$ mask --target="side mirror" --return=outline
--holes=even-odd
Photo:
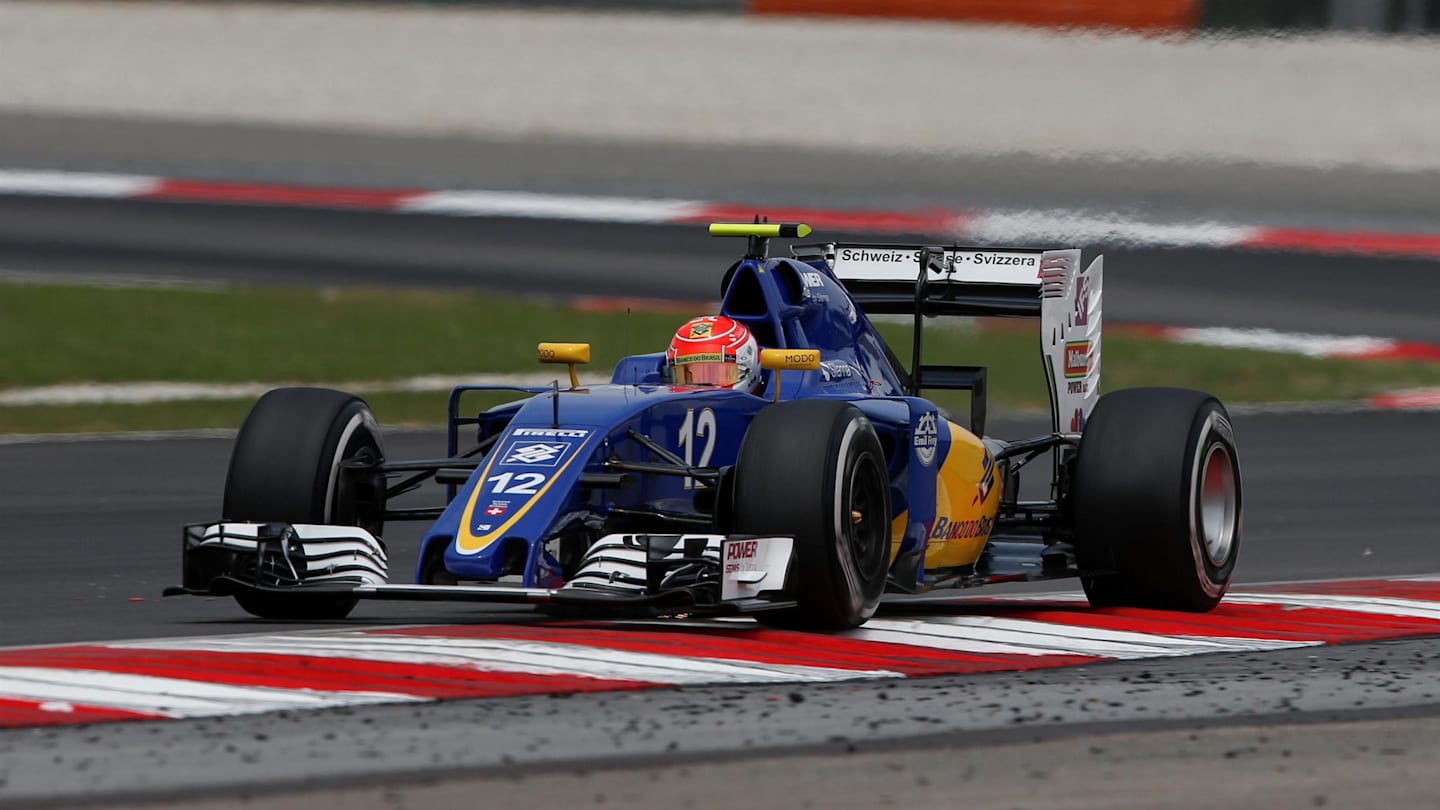
[[[807,370],[812,371],[820,369],[820,351],[815,349],[763,349],[760,353],[760,364],[763,369],[775,371],[776,377],[774,382],[773,401],[778,401],[780,386],[779,372],[783,370]]]
[[[591,358],[591,346],[587,343],[561,343],[541,342],[537,348],[537,360],[543,364],[564,364],[568,367],[572,389],[580,387],[575,366],[589,363]]]

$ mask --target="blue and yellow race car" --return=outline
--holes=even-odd
[[[530,603],[568,616],[751,614],[767,624],[819,630],[859,626],[887,599],[995,582],[1079,576],[1090,602],[1204,612],[1219,603],[1232,577],[1241,538],[1241,475],[1233,430],[1224,406],[1210,395],[1182,389],[1138,388],[1100,395],[1102,258],[1083,265],[1080,251],[882,244],[801,244],[786,258],[769,257],[770,239],[807,237],[807,225],[759,223],[711,225],[712,235],[744,237],[748,250],[724,275],[718,315],[693,321],[667,352],[626,357],[614,367],[609,384],[579,386],[574,367],[589,361],[588,344],[540,343],[538,361],[568,365],[570,385],[520,389],[523,399],[476,413],[463,410],[466,393],[492,387],[460,386],[449,396],[449,452],[444,459],[401,461],[386,457],[381,431],[364,401],[339,391],[309,388],[274,389],[257,401],[234,442],[220,521],[183,528],[183,584],[170,594],[230,595],[257,617],[343,618],[361,598]],[[926,318],[982,317],[1038,318],[1041,354],[1051,393],[1051,431],[1016,441],[986,436],[986,369],[921,362]],[[390,584],[382,526],[397,520],[428,520],[412,584]],[[899,359],[870,320],[874,314],[913,319],[909,365]],[[393,509],[389,501],[428,482],[445,487],[444,507]],[[969,424],[960,424],[923,394],[940,388],[969,391]],[[1048,498],[1022,501],[1020,477],[1025,470],[1049,477]]]

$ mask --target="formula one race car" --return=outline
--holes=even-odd
[[[230,595],[257,617],[303,619],[344,617],[361,598],[529,603],[567,616],[749,614],[771,625],[819,629],[854,628],[872,616],[882,598],[997,582],[1079,576],[1091,604],[1202,611],[1215,607],[1229,585],[1241,539],[1241,476],[1233,432],[1224,405],[1205,393],[1144,387],[1099,395],[1102,259],[1082,266],[1081,251],[844,244],[797,245],[791,258],[768,258],[768,240],[808,236],[804,224],[711,225],[712,235],[747,237],[749,250],[724,274],[720,315],[746,327],[761,349],[753,391],[689,381],[663,353],[626,357],[613,369],[610,384],[579,386],[574,365],[589,362],[589,344],[539,344],[539,361],[569,365],[570,386],[520,389],[529,397],[471,415],[461,413],[464,394],[488,387],[460,386],[450,394],[447,458],[401,462],[386,457],[380,429],[364,401],[342,392],[305,388],[275,389],[259,399],[238,434],[231,459],[220,522],[187,526],[183,533],[183,585],[167,594]],[[1051,386],[1052,432],[1015,442],[985,436],[986,369],[921,363],[924,319],[939,316],[1038,317],[1043,365]],[[389,584],[382,528],[387,520],[433,520],[422,541],[413,584]],[[912,361],[907,370],[867,316],[877,314],[913,316]],[[444,507],[395,509],[386,502],[430,479],[446,488]],[[958,425],[922,392],[935,389],[969,390],[969,426]],[[1050,477],[1048,499],[1020,500],[1020,474],[1038,468]],[[460,434],[474,429],[475,443],[462,451]]]

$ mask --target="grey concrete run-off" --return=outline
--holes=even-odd
[[[581,806],[692,807],[876,807],[909,796],[947,807],[974,791],[970,807],[1273,807],[1276,800],[1367,796],[1355,806],[1428,806],[1440,784],[1434,703],[1440,680],[1433,640],[1097,665],[1060,671],[796,687],[731,687],[477,701],[0,733],[0,801],[72,807],[81,799],[210,795],[232,804],[244,796],[255,806],[452,807],[462,795],[494,808],[574,796]],[[1287,726],[1343,719],[1360,724]]]
[[[1224,807],[1239,810],[1272,810],[1277,807],[1425,807],[1440,790],[1440,748],[1436,744],[1440,721],[1426,719],[1342,722],[1296,726],[1262,726],[1102,734],[964,748],[944,743],[917,750],[757,757],[753,759],[666,764],[663,757],[626,769],[565,769],[507,777],[454,775],[451,779],[386,786],[335,788],[320,796],[310,791],[259,795],[252,801],[272,810],[309,810],[321,804],[355,810],[469,806],[477,795],[494,807],[523,806],[543,797],[547,805],[562,807],[622,806],[634,810],[668,810],[675,807],[771,809],[904,807],[1045,808],[1052,810],[1102,810]],[[241,790],[225,797],[166,802],[170,810],[215,810],[234,807],[251,793]],[[155,805],[103,805],[115,810]]]
[[[346,186],[503,189],[575,194],[677,197],[771,207],[1065,209],[1151,220],[1427,232],[1440,231],[1440,141],[1429,135],[1440,89],[1418,77],[1436,74],[1440,51],[1413,40],[1306,39],[1162,40],[1062,36],[1001,28],[832,20],[757,20],[710,15],[568,13],[426,6],[303,7],[289,5],[0,3],[0,167],[143,173],[216,180]]]
[[[319,6],[138,2],[0,3],[0,110],[314,127],[415,134],[729,146],[782,146],[928,156],[1027,154],[1059,158],[1127,158],[1171,162],[1236,161],[1316,168],[1343,165],[1396,170],[1439,169],[1440,51],[1428,40],[1352,38],[1162,38],[1055,34],[1035,30],[868,20],[736,17],[732,15],[541,12],[438,6]]]

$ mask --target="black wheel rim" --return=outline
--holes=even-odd
[[[335,514],[330,518],[350,522],[378,536],[382,533],[384,521],[383,495],[385,483],[383,477],[378,475],[364,477],[342,474],[337,481],[337,490],[335,502]],[[375,447],[365,444],[351,452],[346,453],[342,463],[358,463],[372,466],[382,461]]]
[[[867,454],[860,457],[851,472],[845,507],[848,519],[844,520],[846,541],[861,573],[868,576],[884,558],[889,539],[890,516],[886,513],[883,487],[885,483],[872,456]]]

